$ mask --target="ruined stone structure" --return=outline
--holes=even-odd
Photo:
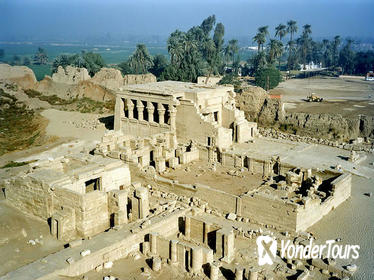
[[[111,227],[146,217],[149,211],[148,191],[140,186],[131,187],[131,180],[129,168],[120,161],[98,156],[84,155],[79,154],[68,156],[50,161],[39,162],[31,164],[28,169],[20,172],[16,178],[10,178],[1,182],[6,198],[20,210],[49,222],[52,234],[58,239],[70,240],[78,236],[82,237],[93,236]]]
[[[217,155],[235,143],[241,143],[253,140],[257,132],[257,123],[245,121],[243,112],[235,108],[233,88],[228,86],[209,86],[170,81],[128,86],[117,93],[114,126],[115,132],[104,137],[102,143],[98,145],[97,153],[108,155],[130,162],[138,163],[142,167],[153,165],[157,171],[163,172],[167,166],[174,168],[180,164],[184,164],[199,158],[204,154],[209,161],[217,161]]]
[[[37,261],[5,275],[2,279],[25,279],[26,271],[38,271],[33,279],[54,279],[58,276],[77,277],[92,270],[101,271],[110,268],[116,260],[141,253],[150,268],[156,275],[168,265],[188,275],[220,279],[224,271],[230,271],[235,279],[270,279],[275,273],[281,280],[291,269],[297,274],[295,263],[279,259],[270,278],[254,267],[256,256],[247,258],[238,244],[249,244],[255,248],[254,238],[264,233],[270,235],[270,228],[280,236],[294,239],[298,242],[309,242],[310,236],[304,232],[351,196],[351,175],[333,170],[313,170],[286,164],[277,156],[257,158],[245,151],[245,146],[257,138],[257,124],[246,120],[243,112],[236,108],[234,87],[165,81],[138,85],[129,85],[117,90],[114,123],[114,131],[108,131],[91,155],[85,153],[32,163],[20,169],[16,176],[0,180],[0,187],[5,190],[6,199],[20,210],[49,222],[52,234],[57,238],[70,241],[78,239],[77,243],[70,242],[67,248],[44,258],[45,263],[53,263],[53,269],[45,269],[44,263]],[[231,185],[221,189],[199,183],[198,175],[194,184],[183,184],[167,177],[167,170],[180,168],[199,160],[214,170],[217,165],[235,170],[229,174],[235,176],[245,171],[261,179],[259,184],[238,193],[230,192]],[[351,276],[349,270],[322,262],[314,264],[340,277]],[[142,169],[143,184],[131,180],[130,167]],[[311,264],[299,261],[297,269],[304,268],[298,279],[308,277]]]

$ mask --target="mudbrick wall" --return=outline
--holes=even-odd
[[[282,128],[283,130],[303,136],[310,136],[333,140],[346,141],[354,139],[358,137],[365,137],[374,138],[374,117],[363,115],[352,117],[345,117],[339,114],[329,114],[323,113],[319,114],[299,113],[287,113],[282,110],[282,102],[278,99],[271,99],[265,91],[258,87],[248,87],[236,95],[236,103],[238,108],[244,111],[247,119],[251,121],[256,121],[262,127]]]

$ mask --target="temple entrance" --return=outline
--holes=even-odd
[[[92,179],[85,182],[85,187],[86,187],[85,189],[86,193],[101,189],[101,178],[94,178],[96,179]]]

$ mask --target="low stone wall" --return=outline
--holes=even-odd
[[[331,182],[332,187],[334,194],[321,203],[319,199],[307,202],[303,207],[298,208],[297,215],[296,231],[303,231],[320,220],[331,211],[333,210],[350,197],[351,193],[351,174],[346,173],[341,175]]]

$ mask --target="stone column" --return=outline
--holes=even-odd
[[[128,117],[129,119],[133,119],[134,117],[133,113],[134,107],[134,105],[131,99],[128,99],[126,100],[128,112]]]
[[[159,118],[159,122],[160,124],[164,124],[165,109],[163,105],[160,103],[158,103],[157,110],[158,110]]]
[[[219,268],[217,264],[215,263],[211,263],[210,266],[210,280],[218,280]]]
[[[121,191],[117,191],[116,196],[118,200],[118,209],[124,211],[126,211],[126,215],[127,214],[127,210],[128,196],[128,191],[126,190],[119,190]]]
[[[224,227],[216,232],[216,254],[220,259],[221,257],[223,262],[229,263],[233,260],[234,256],[235,247],[234,242],[235,237],[233,231]]]
[[[156,256],[158,257],[153,257],[152,260],[152,270],[157,272],[158,271],[162,270],[161,269],[161,261],[160,257]]]
[[[203,231],[204,229],[203,236],[203,243],[207,245],[208,243],[208,232],[209,234],[211,224],[206,222],[205,222],[203,226]]]
[[[203,252],[202,248],[198,247],[194,247],[193,249],[192,247],[192,272],[196,273],[200,271],[202,269],[203,259]]]
[[[173,131],[177,130],[176,129],[176,115],[177,111],[175,107],[176,106],[170,105],[169,106],[170,123],[171,129]]]
[[[152,103],[153,102],[147,102],[147,107],[148,117],[148,121],[150,122],[154,122],[154,107]]]
[[[186,238],[190,238],[191,223],[190,218],[190,217],[185,217],[185,234]]]
[[[149,205],[148,192],[147,188],[143,187],[137,187],[135,191],[135,195],[139,200],[139,218],[142,219],[149,215]]]
[[[138,116],[138,120],[141,121],[144,119],[143,116],[144,106],[141,100],[137,100],[137,106]]]
[[[217,121],[219,125],[222,125],[222,111],[220,111],[222,110],[218,111],[217,115],[218,113],[218,120]]]
[[[235,268],[235,280],[243,280],[243,268],[240,266],[239,266]]]
[[[225,258],[226,258],[228,263],[229,263],[233,260],[235,251],[235,236],[233,231],[230,231],[225,237],[225,245],[227,245],[226,247],[225,254]]]
[[[121,130],[122,118],[123,116],[124,118],[124,107],[123,109],[124,103],[124,99],[123,99],[118,96],[117,96],[115,105],[115,109],[114,126],[114,130],[117,131]]]
[[[258,272],[252,268],[252,270],[250,267],[248,274],[248,280],[257,280],[258,278]]]
[[[156,255],[157,253],[157,241],[158,233],[152,232],[154,233],[150,233],[150,241],[151,253],[152,255]]]
[[[171,263],[177,263],[177,247],[178,241],[176,240],[171,240],[170,247]]]

